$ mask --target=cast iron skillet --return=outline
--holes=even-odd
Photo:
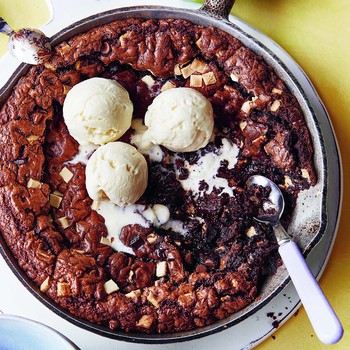
[[[341,174],[340,157],[336,141],[331,124],[323,105],[306,76],[291,58],[279,47],[269,39],[257,31],[247,30],[248,26],[240,20],[234,18],[232,23],[227,19],[235,0],[206,0],[203,6],[198,10],[191,10],[166,7],[146,6],[122,8],[97,14],[77,22],[58,33],[50,39],[53,46],[75,35],[86,31],[93,27],[117,20],[136,17],[143,18],[181,18],[203,26],[214,26],[238,38],[246,46],[257,54],[262,56],[295,95],[302,109],[310,131],[315,153],[314,158],[318,181],[317,185],[310,189],[302,192],[299,196],[293,218],[288,230],[298,244],[305,256],[314,249],[321,238],[327,235],[331,243],[334,239],[338,223],[341,201]],[[28,290],[44,304],[59,315],[76,325],[103,336],[132,342],[149,343],[164,343],[184,341],[205,336],[223,330],[240,322],[254,313],[273,299],[290,281],[287,272],[283,266],[279,268],[277,272],[266,281],[258,298],[252,303],[240,311],[228,317],[209,326],[193,330],[171,334],[149,335],[111,331],[106,327],[99,326],[73,316],[61,308],[39,290],[18,266],[17,262],[0,235],[0,251],[7,263],[15,274]],[[28,71],[29,65],[21,65],[0,92],[0,105],[4,103],[18,79]]]

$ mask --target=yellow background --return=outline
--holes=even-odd
[[[292,350],[350,349],[350,280],[350,239],[347,234],[350,230],[350,201],[348,179],[350,179],[350,19],[350,0],[237,0],[233,9],[233,13],[271,37],[291,55],[305,71],[315,86],[329,113],[338,139],[343,160],[344,192],[342,215],[337,239],[328,265],[320,281],[322,287],[342,322],[345,331],[343,339],[337,344],[330,347],[320,343],[314,334],[303,308],[274,334],[275,340],[271,337],[256,349],[261,350],[279,349]],[[0,0],[0,15],[6,19],[13,28],[41,26],[48,21],[49,13],[45,0]],[[0,57],[6,50],[6,38],[3,34],[0,40]],[[119,1],[114,0],[117,7]],[[172,5],[168,1],[165,5]]]

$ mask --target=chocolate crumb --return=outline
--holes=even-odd
[[[272,325],[276,330],[279,326],[279,320],[278,322],[277,320],[273,322]]]

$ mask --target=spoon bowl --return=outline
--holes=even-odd
[[[254,185],[271,188],[270,189],[269,197],[264,200],[262,210],[259,214],[255,219],[260,222],[267,223],[274,225],[278,223],[282,214],[284,210],[285,204],[284,198],[281,191],[278,186],[267,178],[263,176],[259,175],[254,175],[249,178],[246,183],[247,188]]]
[[[0,32],[8,36],[9,38],[8,46],[9,48],[9,52],[20,61],[26,63],[34,65],[40,64],[45,62],[46,58],[51,55],[51,47],[49,38],[45,34],[39,30],[35,29],[30,29],[26,28],[17,30],[15,31],[8,25],[4,19],[0,17]]]

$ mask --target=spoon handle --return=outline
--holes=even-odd
[[[279,252],[302,302],[317,336],[324,344],[333,344],[339,341],[343,334],[343,329],[339,320],[317,282],[310,270],[296,243],[292,241],[282,244],[279,248]]]
[[[7,35],[9,35],[14,31],[11,28],[7,23],[1,16],[0,19],[0,33],[3,33]]]

